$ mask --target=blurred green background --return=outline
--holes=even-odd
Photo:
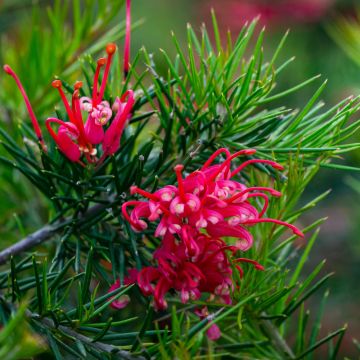
[[[235,36],[246,21],[260,15],[260,24],[267,27],[265,56],[269,54],[287,29],[292,30],[282,53],[282,60],[297,57],[279,79],[279,87],[285,88],[318,74],[323,74],[318,83],[304,89],[288,98],[288,106],[299,107],[305,104],[323,78],[328,78],[328,84],[323,97],[326,107],[350,95],[358,96],[360,87],[360,66],[356,62],[356,52],[351,52],[351,46],[360,46],[360,32],[352,40],[340,19],[344,17],[357,26],[356,1],[313,0],[200,0],[133,0],[133,19],[144,18],[144,23],[133,32],[132,52],[143,46],[153,53],[156,60],[161,61],[159,47],[176,53],[171,40],[170,31],[174,31],[180,39],[185,40],[187,21],[197,30],[202,23],[211,24],[210,9],[214,7],[224,36],[228,28]],[[311,210],[303,221],[305,226],[320,217],[329,216],[328,220],[322,227],[319,239],[312,252],[307,266],[310,270],[323,258],[327,259],[327,271],[335,271],[330,285],[331,289],[323,331],[324,335],[329,330],[348,322],[349,328],[340,354],[352,358],[356,352],[351,338],[360,338],[360,313],[358,305],[360,294],[359,280],[360,272],[360,244],[358,239],[360,210],[359,174],[355,172],[323,169],[311,184],[305,197],[304,202],[328,189],[333,190],[318,208]],[[0,233],[4,247],[46,221],[47,213],[39,194],[34,194],[29,184],[24,184],[20,174],[0,169]],[[22,61],[21,54],[27,51],[32,31],[38,31],[49,25],[45,22],[47,6],[53,5],[51,1],[0,1],[0,63],[15,62],[14,67],[26,69],[27,64]],[[17,88],[0,74],[0,121],[10,129],[16,130],[16,123],[12,122],[14,112],[19,117],[19,108],[24,110]],[[34,78],[24,79],[24,83],[33,89],[29,94],[30,98],[36,98],[36,88],[45,86],[40,79],[43,68],[39,67],[39,85]],[[360,154],[354,152],[340,163],[360,167]],[[51,84],[52,76],[63,71],[60,64],[54,64],[47,84]],[[46,93],[40,98],[51,106],[51,96]],[[41,106],[40,117],[45,117],[46,106]],[[115,22],[122,17],[115,14],[109,21]],[[37,27],[33,27],[35,14],[38,20]],[[73,21],[70,14],[66,21]],[[64,4],[72,1],[62,0]],[[360,133],[356,136],[360,141]]]

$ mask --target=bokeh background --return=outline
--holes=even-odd
[[[235,37],[245,22],[260,15],[259,28],[266,25],[265,55],[270,56],[286,30],[290,28],[290,34],[281,56],[282,61],[295,56],[295,60],[278,79],[280,88],[285,88],[318,74],[323,74],[318,84],[310,86],[287,98],[288,106],[299,107],[304,105],[323,79],[328,78],[328,84],[323,95],[324,105],[329,107],[347,96],[353,95],[357,96],[360,92],[360,19],[357,1],[334,0],[144,0],[133,0],[133,18],[145,20],[133,33],[133,51],[144,45],[161,62],[159,48],[175,53],[170,34],[173,30],[181,41],[185,42],[187,21],[191,23],[194,29],[199,29],[202,23],[211,24],[210,9],[214,7],[223,35],[229,29]],[[352,339],[360,337],[359,285],[360,265],[359,219],[360,215],[360,172],[323,169],[310,185],[304,197],[304,202],[332,188],[330,195],[303,219],[304,226],[321,217],[328,216],[328,220],[322,227],[320,236],[307,263],[308,272],[323,259],[327,259],[326,271],[335,273],[329,285],[330,295],[322,330],[323,334],[346,323],[349,327],[339,358],[355,358],[358,353]],[[43,223],[47,216],[41,198],[22,181],[20,174],[9,173],[0,168],[0,235],[4,246]],[[51,1],[0,1],[0,63],[6,63],[29,48],[30,31],[41,31],[42,20]],[[8,86],[4,75],[0,75],[0,121],[6,125],[10,131],[17,126],[11,119],[9,106],[15,108],[23,106],[15,88]],[[343,158],[342,164],[360,168],[360,151]],[[35,7],[39,18],[38,28],[32,28]],[[314,299],[310,305],[315,313],[320,299]],[[34,89],[29,98],[36,96],[36,79],[29,85]],[[360,143],[360,130],[355,137]],[[61,70],[55,67],[53,75]],[[45,70],[38,66],[39,73]],[[64,0],[59,3],[69,2]],[[26,68],[26,63],[21,65]]]

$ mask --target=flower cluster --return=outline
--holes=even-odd
[[[259,270],[263,270],[262,266],[253,260],[235,257],[238,252],[247,250],[253,245],[253,238],[248,228],[259,223],[269,222],[288,227],[298,236],[304,236],[295,226],[279,220],[264,217],[269,201],[267,194],[279,197],[281,193],[269,187],[247,187],[233,178],[247,166],[256,163],[263,163],[283,171],[282,165],[269,160],[251,159],[232,170],[231,165],[232,160],[241,155],[250,155],[256,152],[252,149],[242,150],[232,155],[227,149],[223,148],[216,151],[201,168],[182,178],[183,165],[178,165],[174,168],[177,178],[177,186],[168,185],[152,193],[143,190],[135,186],[131,187],[131,194],[138,194],[147,200],[125,202],[122,206],[122,214],[136,232],[146,230],[149,222],[158,222],[154,235],[162,239],[160,246],[153,255],[156,265],[143,268],[138,275],[136,281],[145,296],[153,295],[156,308],[160,310],[168,307],[164,295],[171,289],[178,292],[183,303],[190,299],[198,299],[202,293],[210,293],[210,299],[217,299],[227,304],[231,304],[231,293],[233,289],[233,270],[238,271],[241,278],[244,272],[239,263],[244,262],[251,263]],[[252,199],[263,198],[263,207],[259,211],[252,203]],[[225,161],[216,164],[212,163],[221,153],[226,155]]]
[[[121,98],[117,97],[111,108],[108,101],[103,100],[113,56],[116,50],[116,45],[111,43],[106,46],[107,58],[99,58],[93,80],[92,97],[80,97],[82,82],[76,82],[72,93],[71,102],[69,102],[63,90],[61,80],[54,80],[51,85],[58,90],[67,114],[68,122],[54,117],[48,118],[45,123],[47,130],[57,145],[59,149],[70,161],[79,163],[84,166],[83,158],[89,163],[95,163],[99,164],[108,156],[113,154],[119,149],[121,136],[127,121],[130,117],[134,103],[134,94],[132,90],[126,91]],[[9,65],[4,65],[4,71],[13,77],[23,97],[36,135],[44,151],[47,151],[39,124],[24,88],[16,74]],[[130,0],[127,0],[127,11],[125,48],[124,57],[124,75],[126,78],[129,68],[130,34]],[[100,86],[99,85],[100,72],[104,68]],[[97,155],[101,144],[101,156]],[[83,121],[83,114],[86,114],[86,122]],[[55,131],[53,125],[57,127]],[[108,122],[113,118],[110,124]]]

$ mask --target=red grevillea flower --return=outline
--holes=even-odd
[[[256,270],[265,270],[262,266],[253,260],[236,257],[237,248],[227,245],[224,241],[211,238],[194,230],[193,236],[199,249],[200,255],[196,258],[188,257],[186,244],[169,233],[165,235],[161,245],[153,255],[156,265],[145,267],[140,271],[129,269],[129,276],[124,279],[124,286],[135,282],[145,296],[154,296],[154,308],[161,311],[167,308],[166,294],[170,291],[178,293],[182,302],[186,303],[190,300],[198,300],[203,293],[210,294],[209,300],[227,304],[232,304],[231,295],[234,288],[233,271],[237,271],[241,278],[243,274],[243,270],[238,263],[246,262],[254,265]],[[121,299],[121,302],[112,302],[112,307],[120,309],[127,305],[129,299]],[[120,286],[120,282],[116,281],[108,291],[112,291]]]
[[[288,227],[298,236],[304,236],[295,226],[279,220],[264,217],[269,202],[268,195],[280,197],[281,193],[271,188],[265,187],[247,187],[233,178],[247,166],[251,164],[262,163],[269,165],[278,170],[283,170],[282,166],[274,161],[257,159],[247,160],[231,172],[231,161],[239,156],[254,154],[254,149],[242,150],[232,155],[226,149],[222,148],[215,152],[206,162],[201,169],[197,170],[182,178],[183,165],[177,165],[174,169],[177,176],[178,186],[167,186],[152,193],[147,192],[134,186],[131,189],[131,193],[143,196],[147,200],[141,201],[130,201],[123,204],[122,209],[123,214],[134,230],[141,231],[148,227],[146,220],[152,222],[157,221],[158,225],[155,232],[155,236],[163,237],[167,234],[175,234],[185,243],[188,256],[199,256],[199,250],[190,228],[207,234],[213,238],[222,239],[230,237],[235,239],[234,246],[240,250],[245,251],[252,247],[253,239],[249,229],[253,224],[268,222]],[[259,211],[252,203],[252,199],[263,198],[263,207]],[[219,164],[211,165],[217,156],[222,153],[227,156],[226,160]],[[127,207],[133,207],[129,215]]]
[[[233,267],[242,276],[243,270],[237,263],[242,261],[242,259],[236,259],[235,255],[237,248],[228,245],[223,241],[219,239],[215,239],[194,230],[192,236],[200,254],[196,257],[189,257],[186,244],[170,233],[166,234],[159,249],[156,250],[153,256],[157,266],[152,266],[144,267],[139,273],[137,277],[137,284],[145,296],[154,296],[154,305],[157,310],[163,310],[168,306],[165,297],[167,292],[175,290],[180,296],[181,302],[186,303],[190,300],[198,300],[203,293],[211,294],[209,300],[215,300],[222,303],[231,304],[231,294],[233,290]],[[248,260],[256,265],[256,269],[263,270],[262,266],[254,261]]]
[[[80,97],[81,82],[76,81],[70,103],[63,90],[61,80],[54,80],[51,85],[57,89],[67,113],[68,121],[52,117],[48,118],[45,123],[47,130],[57,145],[59,149],[70,161],[79,163],[84,166],[82,159],[86,159],[87,163],[94,163],[101,164],[106,157],[113,154],[119,149],[121,136],[128,120],[131,116],[131,112],[134,104],[134,94],[132,90],[128,90],[119,98],[117,97],[111,109],[109,102],[103,100],[113,56],[116,50],[116,45],[111,43],[106,46],[107,58],[102,58],[98,60],[93,82],[92,97]],[[41,130],[27,95],[18,77],[8,64],[4,66],[5,72],[12,76],[23,96],[36,135],[44,150],[46,150]],[[125,52],[124,57],[124,73],[128,73],[129,63],[130,39],[130,0],[127,0]],[[103,68],[102,78],[99,87],[99,78]],[[97,156],[101,145],[101,156]],[[86,113],[86,122],[82,119]]]
[[[147,199],[142,201],[129,201],[123,204],[122,209],[123,215],[135,231],[141,231],[147,228],[147,222],[158,222],[154,235],[162,239],[160,246],[153,255],[155,266],[144,267],[139,273],[136,282],[145,296],[153,295],[155,308],[161,310],[167,307],[165,296],[168,291],[180,293],[181,302],[185,303],[190,299],[196,300],[204,293],[210,294],[210,300],[217,300],[227,304],[231,304],[231,294],[234,289],[234,270],[242,279],[243,271],[239,264],[245,262],[253,265],[258,270],[265,270],[260,264],[253,260],[236,256],[237,251],[246,251],[253,245],[253,238],[248,228],[258,223],[269,222],[287,227],[299,236],[304,236],[295,226],[279,220],[264,217],[269,202],[267,193],[273,196],[282,196],[278,191],[267,187],[247,187],[233,178],[247,166],[256,163],[265,163],[279,170],[283,169],[282,165],[269,160],[250,159],[231,171],[231,161],[239,156],[254,154],[255,149],[243,150],[231,155],[227,149],[223,148],[216,151],[205,163],[201,169],[193,172],[184,178],[182,176],[183,165],[178,165],[174,168],[178,182],[177,186],[168,185],[152,193],[135,187],[131,187],[131,193],[140,195]],[[260,210],[251,203],[254,198],[263,198],[263,205]],[[227,156],[223,163],[213,164],[214,160],[222,153]],[[229,245],[229,238],[235,238]],[[131,213],[127,211],[132,206]]]
[[[122,295],[117,299],[112,302],[110,306],[115,309],[119,310],[124,308],[128,305],[130,301],[130,297],[127,295]],[[128,271],[129,275],[124,278],[123,285],[126,286],[135,283],[137,278],[138,272],[136,269],[131,269]],[[120,281],[119,279],[109,288],[108,293],[109,293],[119,288],[120,286]]]

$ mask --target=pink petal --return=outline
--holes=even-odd
[[[127,295],[123,295],[119,298],[117,299],[112,302],[110,306],[115,309],[119,310],[124,308],[129,304],[130,300],[129,296]]]
[[[89,116],[85,124],[85,132],[87,140],[92,144],[96,145],[102,142],[104,138],[104,131],[102,126],[95,123],[95,119],[93,117]]]
[[[116,299],[109,305],[113,308],[118,310],[126,307],[130,301],[130,299],[128,295],[123,295]],[[109,293],[119,288],[120,286],[120,282],[119,280],[115,280],[117,281],[109,288],[108,293]]]
[[[221,336],[221,332],[219,328],[216,324],[212,324],[209,329],[208,329],[206,333],[208,338],[213,341],[214,341],[218,340]]]

